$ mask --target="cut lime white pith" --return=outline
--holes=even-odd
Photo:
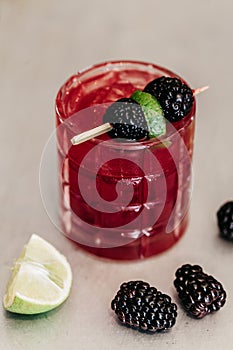
[[[65,257],[61,254],[49,243],[37,235],[33,234],[24,249],[19,259],[15,262],[10,280],[8,284],[6,293],[3,299],[3,304],[6,310],[21,314],[35,314],[48,311],[58,306],[66,300],[70,292],[72,281],[72,272],[69,264]]]

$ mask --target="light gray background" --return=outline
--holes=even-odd
[[[0,310],[0,349],[8,350],[67,349],[168,349],[231,349],[233,341],[232,322],[233,300],[232,245],[220,239],[217,234],[215,214],[220,204],[232,197],[233,166],[232,161],[233,100],[232,95],[232,61],[233,47],[232,2],[227,0],[126,1],[28,0],[0,0],[0,114],[1,118],[0,135],[0,187],[1,277],[0,290],[3,297],[13,259],[17,257],[28,238],[34,232],[49,240],[69,258],[74,276],[73,288],[70,297],[65,304],[55,311],[34,318],[14,317]],[[122,59],[151,61],[169,68],[180,74],[194,87],[210,84],[209,91],[198,96],[198,104],[194,164],[195,177],[190,226],[185,236],[176,247],[162,255],[137,263],[119,263],[99,260],[80,251],[60,234],[50,221],[43,207],[38,186],[39,163],[43,148],[54,128],[54,98],[59,87],[72,73],[91,64],[110,59]],[[148,281],[177,300],[172,284],[174,272],[178,266],[186,262],[199,263],[210,273],[222,281],[228,293],[227,304],[221,311],[202,320],[191,320],[180,308],[176,326],[167,333],[150,336],[119,326],[110,308],[110,302],[122,281],[138,278]]]

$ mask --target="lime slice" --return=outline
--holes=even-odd
[[[144,92],[139,90],[136,90],[131,96],[131,98],[141,105],[142,109],[143,109],[148,126],[149,132],[149,137],[152,138],[161,136],[166,134],[166,120],[161,106],[157,99],[149,93]]]
[[[8,284],[6,293],[3,299],[3,304],[6,310],[16,313],[23,314],[35,314],[48,311],[58,306],[66,300],[70,292],[72,281],[72,274],[70,266],[65,257],[61,254],[49,243],[37,235],[33,234],[24,249],[20,257],[14,264],[12,275]]]

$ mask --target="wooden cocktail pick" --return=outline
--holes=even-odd
[[[113,128],[113,126],[109,123],[105,123],[101,125],[85,132],[79,134],[75,136],[71,139],[71,143],[74,145],[77,145],[95,137],[99,136],[112,130]]]
[[[207,90],[208,88],[209,90],[209,86],[203,86],[205,87],[201,87],[193,90],[193,94],[194,96],[198,95],[198,94],[203,92]]]
[[[75,136],[71,139],[71,143],[74,145],[77,145],[82,143],[88,140],[101,135],[110,131],[114,128],[113,127],[110,123],[105,123],[101,125],[85,132],[79,134]],[[195,96],[203,92],[209,88],[209,86],[205,86],[193,90],[193,95]]]

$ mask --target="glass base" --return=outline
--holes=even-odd
[[[76,243],[78,247],[90,253],[103,258],[118,260],[135,260],[148,258],[155,255],[159,254],[167,250],[177,243],[186,231],[188,225],[189,217],[188,212],[175,230],[169,233],[163,233],[155,234],[149,237],[145,236],[145,235],[138,239],[128,244],[122,246],[109,248],[103,248],[91,247],[81,244],[77,242],[77,229],[74,233],[66,234],[66,237],[70,239]]]

